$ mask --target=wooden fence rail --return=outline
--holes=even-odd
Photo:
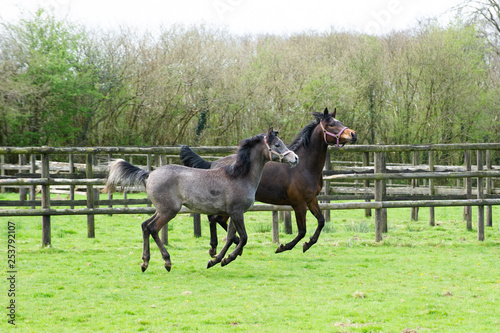
[[[420,201],[385,201],[363,202],[324,203],[320,203],[320,208],[324,210],[355,209],[372,209],[422,207],[436,207],[459,206],[475,206],[500,205],[500,199],[472,199],[470,200],[442,200]],[[35,216],[68,215],[93,215],[116,214],[152,214],[156,211],[154,207],[128,207],[126,208],[114,207],[112,208],[92,208],[70,209],[22,209],[0,210],[0,216]],[[282,205],[260,204],[256,204],[248,211],[292,211],[291,206]],[[198,213],[183,206],[179,214],[191,214]]]
[[[324,179],[326,183],[324,187],[330,191],[320,197],[324,202],[320,204],[321,209],[326,211],[340,209],[363,209],[371,214],[371,209],[375,209],[375,241],[381,241],[383,233],[387,233],[387,208],[413,207],[418,211],[418,207],[429,207],[431,211],[429,224],[434,225],[434,207],[451,206],[462,206],[467,207],[465,215],[468,229],[472,227],[469,221],[471,214],[469,210],[471,206],[478,206],[478,240],[484,240],[484,225],[492,226],[491,206],[500,204],[500,191],[496,191],[493,180],[500,178],[500,168],[491,165],[492,153],[500,151],[500,144],[495,143],[484,144],[418,145],[359,145],[347,146],[342,149],[331,147],[328,154],[341,154],[345,152],[361,153],[361,162],[351,163],[353,167],[343,167],[342,173],[336,174],[334,170],[327,170]],[[8,201],[0,201],[0,206],[5,207],[31,206],[31,209],[0,209],[0,216],[42,216],[42,245],[49,245],[51,241],[50,232],[50,217],[58,215],[87,215],[88,237],[94,237],[94,216],[101,214],[152,214],[155,210],[147,199],[114,199],[110,196],[105,200],[100,200],[96,190],[104,184],[104,179],[93,171],[96,155],[130,155],[139,154],[147,156],[148,170],[152,169],[152,156],[178,156],[181,147],[80,147],[64,148],[42,147],[0,147],[1,163],[0,187],[15,186],[30,187],[30,200]],[[429,155],[428,171],[420,171],[416,165],[413,171],[388,170],[386,160],[386,153],[416,152],[427,151]],[[398,180],[416,180],[421,179],[429,182],[427,195],[420,194],[419,200],[403,200],[387,194],[387,181]],[[74,168],[74,155],[84,155],[86,164],[84,178],[76,179],[55,178],[65,176],[50,174],[50,155],[69,155],[68,175],[72,175]],[[360,181],[366,191],[361,202],[329,202],[337,197],[330,192],[336,192],[332,181]],[[464,171],[435,171],[433,156],[435,151],[464,151],[465,161]],[[443,200],[436,193],[435,179],[464,179],[464,198]],[[13,176],[6,175],[5,171],[12,168],[3,168],[4,155],[27,154],[31,155],[30,166],[23,165],[18,169],[20,173]],[[64,185],[73,189],[70,200],[58,200],[50,199],[51,187]],[[194,149],[198,154],[226,155],[235,151],[236,147],[199,147]],[[256,204],[250,211],[292,211],[291,207],[261,204]],[[86,187],[87,200],[74,200],[74,190],[77,185]],[[476,171],[472,169],[469,156],[471,151],[476,151],[477,159]],[[476,199],[472,199],[472,178],[477,179]],[[36,155],[41,155],[40,173],[36,174]],[[41,201],[35,200],[35,187],[41,187]],[[199,218],[195,218],[195,234],[199,234]],[[277,234],[277,223],[273,223],[273,235]],[[195,213],[184,207],[180,213]],[[134,204],[146,205],[146,207],[126,207]],[[483,151],[487,160],[483,171]],[[58,206],[69,206],[69,209],[54,209]],[[373,163],[370,167],[370,154],[373,154]],[[354,165],[363,163],[363,170]],[[73,206],[86,206],[76,210]],[[113,205],[124,205],[125,207],[113,207]],[[416,156],[413,164],[418,164]],[[375,185],[370,189],[370,181]],[[273,241],[279,241],[275,235]],[[486,179],[486,187],[482,184]],[[108,204],[107,208],[100,207]]]

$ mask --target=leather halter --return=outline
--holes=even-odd
[[[340,147],[340,137],[342,134],[348,127],[344,127],[340,130],[338,134],[334,134],[330,132],[327,131],[322,124],[320,120],[320,125],[322,129],[323,130],[325,143],[328,144],[327,139],[327,135],[335,137],[337,140],[337,142],[336,146],[339,147]],[[342,145],[342,146],[343,147],[345,144]]]
[[[288,150],[282,154],[272,150],[267,142],[267,136],[264,136],[263,140],[268,150],[269,154],[269,160],[272,161],[272,154],[274,154],[278,156],[279,158],[279,162],[282,163],[283,158],[288,154],[292,153],[294,151]]]

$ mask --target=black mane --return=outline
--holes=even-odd
[[[311,123],[307,125],[301,130],[293,141],[288,147],[290,150],[295,151],[302,146],[307,148],[314,128],[318,125],[320,121],[324,119],[326,120],[331,117],[330,113],[325,119],[323,113],[318,112],[314,112],[313,115],[315,119]]]
[[[225,167],[226,172],[230,177],[235,178],[244,176],[248,174],[251,168],[251,164],[252,162],[250,157],[251,149],[254,147],[264,139],[264,134],[260,134],[250,138],[245,139],[240,142],[238,150],[236,154],[236,159],[234,163],[230,165]],[[272,141],[276,135],[274,131],[267,140],[268,142],[272,142]]]

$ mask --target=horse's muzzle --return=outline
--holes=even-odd
[[[292,154],[288,154],[285,158],[288,163],[289,164],[293,167],[295,167],[299,162],[299,157],[294,153]]]
[[[353,144],[357,142],[357,133],[353,131],[351,132],[351,136],[348,140],[348,142]]]

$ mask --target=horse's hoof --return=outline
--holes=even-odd
[[[171,269],[171,264],[169,264],[165,263],[165,268],[169,273]]]
[[[303,253],[304,253],[312,246],[310,245],[309,245],[306,241],[303,245]]]
[[[230,263],[231,261],[227,258],[223,258],[221,262],[221,267],[222,267]]]
[[[214,258],[216,255],[216,250],[215,248],[211,248],[208,252],[211,257]]]
[[[277,249],[275,253],[280,253],[284,251],[285,251],[285,246],[282,244],[280,244]]]
[[[142,272],[145,272],[148,267],[148,265],[146,265],[143,263],[142,265],[141,263],[141,268]]]
[[[214,266],[215,264],[216,266],[216,262],[213,260],[209,260],[207,265],[207,269]]]

